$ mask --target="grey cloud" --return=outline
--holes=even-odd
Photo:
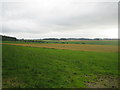
[[[108,2],[86,3],[73,3],[76,1],[78,2],[78,0],[73,0],[63,2],[62,0],[58,2],[57,2],[54,0],[50,0],[49,2],[47,0],[44,0],[49,3],[46,4],[44,1],[43,1],[39,0],[41,2],[35,3],[28,2],[16,3],[4,3],[3,14],[4,14],[3,19],[3,33],[11,33],[9,32],[18,33],[22,32],[26,33],[30,33],[34,35],[39,34],[42,36],[43,36],[48,33],[53,33],[55,32],[59,34],[60,33],[64,31],[64,33],[73,32],[73,31],[77,33],[79,32],[75,30],[78,30],[82,33],[84,31],[86,37],[87,35],[87,30],[93,32],[92,29],[100,30],[103,30],[117,27],[117,3],[115,2]],[[97,34],[97,32],[93,33],[96,34]],[[79,33],[78,35],[75,36],[79,36]],[[51,34],[52,36],[54,35],[52,34]],[[90,35],[88,35],[88,36],[92,36]]]

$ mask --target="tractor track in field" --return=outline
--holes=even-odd
[[[118,46],[103,45],[91,45],[85,44],[87,45],[79,44],[23,44],[9,43],[0,43],[0,44],[7,45],[13,45],[20,46],[35,47],[47,48],[58,49],[65,49],[79,51],[91,51],[106,52],[118,52]]]

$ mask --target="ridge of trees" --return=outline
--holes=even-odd
[[[17,41],[19,40],[15,37],[6,36],[0,35],[0,40],[5,41]]]
[[[59,38],[61,39],[57,38],[50,38],[36,39],[27,40],[25,39],[17,39],[16,37],[6,36],[0,35],[0,42],[1,40],[4,41],[35,41],[42,40],[40,41],[45,40],[117,40],[119,39],[107,38],[102,38],[104,39],[100,38],[96,38],[92,39],[88,38]]]

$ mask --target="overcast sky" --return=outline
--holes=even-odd
[[[28,39],[33,38],[50,38],[48,37],[57,38],[65,37],[76,38],[74,37],[81,38],[117,38],[118,36],[118,0],[107,0],[106,2],[102,0],[98,1],[99,0],[93,0],[90,2],[87,0],[82,1],[78,0],[4,0],[0,2],[0,20],[3,20],[0,23],[1,30],[0,34],[12,36],[14,36],[18,38],[24,38]]]

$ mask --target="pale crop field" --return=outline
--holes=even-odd
[[[7,43],[2,43],[4,44],[13,45],[22,46],[37,47],[49,48],[60,49],[67,49],[71,50],[84,51],[91,51],[106,52],[118,52],[118,46],[106,45],[90,45],[76,44],[21,44]]]

